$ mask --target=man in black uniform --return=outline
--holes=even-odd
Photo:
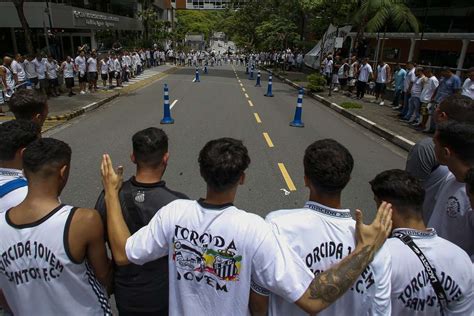
[[[124,183],[120,192],[120,199],[123,215],[129,229],[132,234],[148,223],[159,209],[177,199],[188,199],[185,195],[168,189],[162,178],[165,172],[169,156],[168,151],[168,138],[163,130],[156,128],[148,128],[135,134],[132,139],[133,145],[132,162],[137,166],[136,175]],[[117,305],[120,315],[168,315],[168,258],[164,257],[141,266],[131,264],[124,266],[115,266],[115,294]],[[105,226],[107,213],[103,192],[102,192],[95,207],[100,212]]]

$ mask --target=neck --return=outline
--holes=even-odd
[[[466,165],[462,163],[456,163],[448,165],[449,170],[453,173],[456,178],[457,181],[463,183],[465,182],[465,178],[467,173],[470,168]]]
[[[421,231],[425,231],[426,230],[426,226],[423,221],[421,217],[417,218],[413,218],[401,219],[396,220],[394,216],[393,221],[393,227],[394,229],[399,228],[408,228],[417,230]]]
[[[325,206],[336,209],[341,209],[341,193],[327,194],[329,193],[322,193],[315,190],[311,190],[309,200],[315,202],[316,202]]]
[[[217,192],[213,190],[208,187],[206,197],[204,201],[206,203],[213,205],[221,205],[225,204],[234,203],[235,198],[237,190],[237,185],[236,187],[228,190],[224,192]]]
[[[138,182],[147,184],[160,182],[164,173],[164,171],[162,167],[161,166],[155,169],[153,168],[143,168],[137,167],[136,172],[135,180]]]
[[[37,179],[28,179],[29,183],[28,188],[28,193],[25,199],[25,204],[30,205],[49,205],[53,206],[59,204],[59,200],[58,196],[59,194],[59,186],[58,184],[47,179],[43,180]]]
[[[10,160],[12,161],[0,161],[0,168],[4,168],[13,169],[22,170],[22,162],[20,161],[14,160]]]

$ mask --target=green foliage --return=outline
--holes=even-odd
[[[314,92],[321,92],[325,90],[326,83],[326,79],[321,75],[318,73],[314,73],[312,74],[307,76],[307,80],[309,83],[307,87],[309,89]]]
[[[361,109],[363,106],[361,104],[353,102],[342,102],[340,106],[346,109]]]
[[[230,21],[232,18],[232,13],[229,11],[216,11],[194,10],[184,10],[180,11],[177,11],[176,15],[177,19],[176,28],[177,37],[181,40],[184,40],[185,35],[190,33],[193,34],[204,34],[207,41],[211,37],[213,32],[219,31],[223,31],[225,32],[232,27],[232,23]]]
[[[292,47],[298,35],[296,32],[297,28],[293,22],[286,18],[273,14],[269,19],[261,23],[256,29],[256,34],[259,41],[258,48],[265,50],[281,49],[285,49],[290,46]]]

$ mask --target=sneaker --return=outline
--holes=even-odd
[[[332,90],[335,92],[339,91],[339,90],[337,87]]]
[[[86,94],[86,92],[82,90],[81,90],[80,94],[82,95]]]
[[[383,101],[379,103],[380,106],[384,106],[385,105],[384,101]]]
[[[402,108],[402,106],[398,105],[400,106],[393,106],[392,109],[394,110],[398,110]]]

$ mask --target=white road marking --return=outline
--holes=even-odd
[[[179,100],[174,100],[170,107],[171,110],[174,106],[175,106],[178,101]]]

